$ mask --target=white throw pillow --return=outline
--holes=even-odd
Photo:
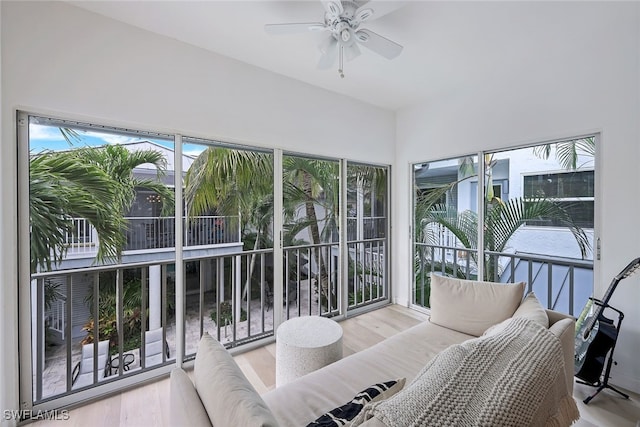
[[[509,284],[466,280],[447,277],[431,273],[431,283],[430,302],[431,312],[430,321],[435,324],[464,333],[475,336],[480,336],[490,327],[503,321],[512,316],[521,302],[525,287],[525,283]]]

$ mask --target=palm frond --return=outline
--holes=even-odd
[[[82,137],[77,129],[69,128],[60,127],[62,128],[58,128],[63,137],[70,146],[73,146],[75,142],[80,142],[82,139]]]
[[[569,170],[574,170],[578,168],[578,160],[581,155],[593,158],[595,155],[595,137],[588,137],[580,139],[560,142],[553,144],[545,144],[534,147],[533,152],[536,156],[543,159],[547,159],[550,157],[552,146],[555,147],[556,158],[563,168]]]
[[[545,159],[545,160],[549,158],[551,153],[551,148],[552,148],[551,144],[544,144],[533,147],[533,152],[538,158]]]
[[[30,159],[30,188],[29,192],[30,202],[31,248],[31,267],[34,272],[38,266],[44,269],[51,269],[52,263],[59,263],[67,252],[67,237],[74,235],[73,218],[84,218],[95,228],[99,238],[99,243],[97,259],[101,261],[115,257],[124,245],[124,221],[122,217],[113,214],[114,189],[110,177],[101,169],[66,152],[57,153],[51,152],[44,152]]]
[[[518,229],[528,221],[539,219],[552,219],[558,221],[570,229],[578,245],[583,259],[587,254],[590,244],[585,232],[573,220],[563,207],[551,200],[541,198],[535,199],[513,198],[504,203],[491,206],[487,211],[485,217],[486,228],[485,233],[485,248],[491,251],[502,252],[510,239]]]
[[[420,220],[420,224],[423,229],[430,224],[435,223],[441,225],[450,231],[459,241],[462,246],[466,248],[473,249],[477,248],[477,213],[468,210],[458,214],[458,211],[453,207],[440,204],[432,207],[426,216]]]

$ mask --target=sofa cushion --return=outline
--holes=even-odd
[[[324,414],[313,422],[307,425],[307,427],[337,427],[345,425],[356,417],[367,403],[378,402],[383,400],[395,394],[403,388],[406,380],[405,377],[401,379],[375,384],[360,392],[349,402]]]
[[[430,321],[435,324],[474,336],[480,336],[491,326],[501,322],[512,316],[522,299],[525,286],[524,282],[513,284],[502,284],[498,283],[466,280],[446,277],[432,273],[431,278],[430,309]]]
[[[409,386],[390,398],[380,402],[367,405],[353,422],[354,427],[374,416],[388,426],[411,425],[457,426],[462,425],[569,425],[579,417],[576,404],[564,385],[565,373],[562,348],[556,336],[532,320],[524,318],[513,318],[501,333],[470,340],[447,348],[428,363]]]
[[[281,426],[303,426],[334,408],[338,407],[351,400],[357,393],[373,384],[404,377],[410,382],[432,357],[453,344],[460,343],[474,337],[427,322],[420,322],[415,326],[401,333],[394,335],[371,347],[348,356],[321,369],[310,373],[291,382],[267,392],[262,396]],[[390,320],[386,318],[378,318],[381,323]]]
[[[529,292],[517,308],[512,317],[516,318],[520,317],[524,317],[532,320],[544,327],[549,329],[549,320],[545,308],[541,304],[533,292]]]
[[[240,426],[253,427],[278,425],[270,410],[246,378],[234,360],[222,344],[212,338],[209,334],[205,333],[200,340],[194,366],[194,377],[195,387],[205,408],[211,422],[215,426]]]
[[[193,383],[186,373],[180,368],[175,368],[171,371],[170,380],[170,399],[171,405],[170,418],[172,426],[178,426],[182,425],[189,426],[206,426],[211,424],[208,416],[197,393]]]

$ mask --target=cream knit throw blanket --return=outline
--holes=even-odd
[[[353,425],[374,417],[389,427],[426,426],[567,426],[580,417],[577,406],[566,388],[565,375],[562,351],[559,339],[545,328],[527,318],[511,319],[502,331],[449,347],[428,363],[409,386],[385,401],[365,406]]]

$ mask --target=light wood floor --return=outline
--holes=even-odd
[[[146,427],[169,426],[169,379],[164,379],[84,406],[73,409],[69,412],[70,418],[65,421],[41,421],[31,424],[35,427],[61,426],[70,427],[83,427],[142,426]],[[343,343],[345,356],[360,351],[416,324],[426,319],[425,315],[397,305],[396,304],[340,322],[344,330]],[[574,394],[582,418],[574,425],[580,427],[640,427],[640,395],[633,393],[628,401],[608,390],[604,391],[586,406],[581,401],[594,390],[587,386],[576,384]],[[275,343],[235,356],[235,360],[259,393],[263,393],[275,387]]]

